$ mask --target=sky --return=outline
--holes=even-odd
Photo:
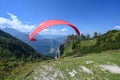
[[[76,26],[79,30],[81,33],[85,34],[87,33],[92,34],[95,32],[99,32],[104,33],[109,30],[116,29],[120,29],[120,0],[0,0],[0,28],[6,28],[6,27],[15,29],[22,32],[30,32],[34,30],[39,24],[47,20],[56,19],[64,20],[69,22]],[[58,25],[60,26],[55,26],[44,30],[39,34],[47,34],[60,35],[75,34],[75,32],[72,28],[65,25]]]

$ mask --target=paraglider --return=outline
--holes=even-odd
[[[46,21],[40,24],[29,36],[30,41],[36,41],[36,39],[34,37],[36,34],[45,29],[49,27],[52,27],[53,26],[62,24],[67,25],[71,27],[75,30],[78,35],[80,35],[80,33],[76,26],[75,26],[72,24],[63,20],[50,20]]]

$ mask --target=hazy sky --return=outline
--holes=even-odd
[[[0,0],[0,28],[6,27],[10,27],[18,30],[24,32],[29,32],[33,30],[37,25],[46,20],[52,19],[56,19],[65,20],[73,24],[78,27],[79,30],[83,33],[88,33],[92,34],[94,32],[101,32],[103,33],[109,30],[114,29],[120,29],[120,0]],[[73,30],[67,26],[62,25],[57,27],[54,27],[50,28],[43,31],[42,33],[59,34],[66,34],[75,33],[74,30]]]

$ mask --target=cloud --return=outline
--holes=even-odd
[[[30,32],[36,27],[33,25],[23,24],[22,21],[19,20],[17,16],[11,13],[7,13],[10,17],[10,19],[2,17],[0,17],[0,28],[12,28],[17,30],[21,32]],[[40,34],[45,34],[58,35],[65,35],[69,34],[68,28],[57,29],[53,28],[47,28],[49,29],[44,29],[43,32],[42,30]]]
[[[120,29],[120,28],[119,24],[118,26],[115,26],[114,29]]]
[[[0,17],[0,27],[3,28],[12,28],[22,32],[30,32],[35,26],[34,25],[30,25],[24,24],[16,17],[18,16],[16,16],[11,13],[7,13],[10,17],[12,19],[3,18],[5,17]]]
[[[41,31],[41,34],[45,34],[58,35],[67,35],[68,33],[68,28],[64,28],[60,29],[43,29],[45,30]]]
[[[51,31],[50,30],[50,29],[44,29],[43,32]]]
[[[68,31],[68,28],[64,28],[60,30],[63,31],[61,32]]]

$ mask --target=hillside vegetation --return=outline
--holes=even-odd
[[[13,37],[10,35],[0,30],[0,78],[3,79],[9,75],[10,71],[11,70],[15,67],[16,67],[20,64],[24,62],[33,61],[38,61],[46,59],[47,57],[44,56],[39,53],[36,52],[33,48],[26,44],[14,37]]]
[[[76,36],[72,35],[68,36],[64,43],[60,46],[60,50],[62,57],[74,55],[82,55],[90,53],[97,53],[108,50],[115,50],[120,49],[120,30],[113,30],[109,31],[106,33],[102,35],[96,36],[92,38],[86,39],[81,39],[81,36]]]
[[[60,58],[56,60],[52,60],[40,62],[34,63],[28,63],[23,66],[20,66],[15,69],[12,71],[12,75],[9,76],[8,79],[17,80],[120,80],[120,50],[113,50],[109,51],[105,51],[101,53],[98,53],[88,54],[82,57],[78,57],[74,58],[73,56],[70,57]]]

